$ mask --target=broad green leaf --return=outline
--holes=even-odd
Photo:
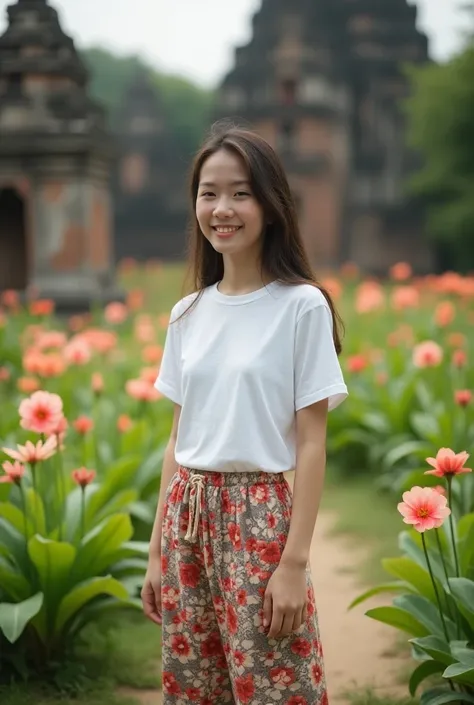
[[[436,443],[440,435],[439,425],[436,419],[432,414],[414,411],[410,416],[410,422],[416,434],[432,443]]]
[[[135,477],[141,460],[139,455],[123,457],[108,467],[105,478],[97,490],[87,503],[86,513],[87,521],[87,525],[90,526],[94,518],[107,503],[120,491],[134,486]]]
[[[470,513],[461,517],[458,523],[457,528],[458,538],[462,539],[466,537],[470,530],[474,525],[474,513]]]
[[[437,687],[429,690],[422,693],[420,700],[420,705],[447,705],[450,703],[467,703],[471,705],[474,704],[474,695],[452,691],[448,687],[444,688]]]
[[[26,544],[23,534],[13,527],[10,522],[5,519],[0,517],[0,543],[6,550],[1,552],[13,560],[23,573],[26,576],[29,565]]]
[[[451,664],[444,672],[442,677],[453,680],[456,682],[467,684],[474,684],[474,666],[466,664],[461,663]]]
[[[129,516],[125,514],[118,514],[107,518],[86,535],[80,544],[73,572],[76,580],[80,580],[100,574],[109,568],[111,563],[123,557],[117,553],[124,543],[133,536],[133,528]]]
[[[391,583],[386,583],[369,589],[360,595],[351,602],[348,608],[349,610],[370,598],[372,596],[387,592],[392,593],[403,591],[404,592],[411,592],[413,588],[403,581],[398,581]]]
[[[452,655],[449,644],[442,638],[431,635],[421,638],[417,638],[409,640],[411,644],[415,645],[434,660],[439,662],[447,666],[455,663],[457,659]]]
[[[431,601],[436,603],[436,596],[430,576],[428,572],[411,559],[406,557],[400,557],[398,558],[389,558],[382,561],[383,567],[388,573],[409,583],[422,595],[426,597]],[[442,586],[438,584],[438,589],[442,591]]]
[[[384,467],[388,470],[392,469],[399,461],[405,458],[410,457],[414,454],[422,450],[427,449],[427,453],[429,448],[426,443],[418,440],[410,440],[392,449],[385,455],[384,462]]]
[[[0,603],[0,629],[11,644],[15,643],[21,635],[29,621],[40,612],[43,602],[43,594],[40,592],[35,595],[21,602],[13,604],[7,603]]]
[[[415,534],[417,541],[420,535],[416,535],[415,532],[403,531],[399,534],[399,548],[410,558],[425,570],[427,569],[427,565],[425,555],[422,547],[415,540]],[[430,552],[430,562],[436,579],[444,584],[445,577],[443,567],[440,558],[431,551]]]
[[[21,601],[27,598],[31,592],[30,584],[23,574],[4,558],[0,556],[0,585],[3,591],[7,594],[9,598],[15,601]]]
[[[25,536],[25,517],[23,511],[11,503],[3,502],[0,505],[0,517],[2,517],[6,520],[23,536]],[[26,521],[27,538],[29,538],[32,533],[34,533],[32,524],[30,520]]]
[[[420,623],[424,624],[431,634],[443,636],[443,627],[437,607],[426,598],[419,595],[402,595],[394,598],[393,603],[395,606],[412,614]],[[455,638],[456,632],[455,624],[445,616],[444,619],[450,638]]]
[[[66,540],[75,543],[80,539],[82,508],[82,491],[80,487],[76,487],[67,496],[65,512],[65,519],[63,525],[63,534]],[[100,485],[96,483],[87,486],[85,496],[86,507],[95,493],[99,490]]]
[[[450,580],[450,585],[452,593],[455,598],[459,608],[471,627],[474,628],[474,581],[464,578],[454,578]]]
[[[35,493],[34,489],[30,487],[25,492],[25,500],[27,516],[31,521],[34,527],[35,532],[45,537],[47,532],[44,507],[42,497],[37,493]]]
[[[137,501],[132,503],[129,507],[129,511],[132,517],[136,519],[140,520],[147,524],[153,524],[156,514],[156,510],[152,507],[150,503]]]
[[[441,673],[445,668],[445,664],[433,660],[429,660],[421,663],[413,672],[409,681],[409,689],[411,696],[415,696],[416,690],[423,680],[437,673]]]
[[[378,607],[368,610],[365,614],[370,617],[413,635],[421,637],[429,635],[429,631],[425,626],[406,611],[397,607],[389,606]]]
[[[125,587],[117,580],[110,576],[104,576],[91,578],[79,584],[64,597],[58,609],[55,625],[55,632],[59,635],[69,620],[88,603],[95,598],[101,595],[109,595],[115,597],[120,600],[126,600],[128,597],[128,593]]]
[[[96,519],[98,523],[110,515],[120,512],[125,512],[130,513],[131,506],[134,504],[138,497],[138,492],[134,489],[128,489],[117,492],[111,500],[104,505],[101,510],[97,512]]]
[[[470,569],[474,568],[474,513],[463,517],[458,526],[458,549],[460,566],[460,570],[463,575],[466,575]],[[463,519],[469,519],[469,521],[462,524]]]
[[[160,476],[166,448],[166,444],[164,444],[158,448],[143,462],[138,471],[136,478],[136,486],[141,492],[152,480],[156,479],[157,485],[157,489],[159,483],[158,478]]]
[[[39,632],[44,636],[44,630],[51,624],[59,603],[63,596],[68,590],[70,583],[71,571],[76,555],[76,548],[69,543],[53,541],[36,535],[28,542],[28,550],[31,560],[37,571],[40,585],[44,594],[44,620],[38,621],[37,627]]]

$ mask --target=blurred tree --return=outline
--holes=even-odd
[[[444,65],[431,65],[409,69],[413,91],[412,97],[407,103],[409,143],[421,154],[423,166],[410,182],[410,188],[425,199],[428,214],[427,223],[428,231],[438,244],[440,254],[443,258],[442,266],[466,271],[474,268],[474,68],[474,48],[472,44]]]
[[[150,67],[140,57],[132,56],[121,57],[99,47],[83,50],[81,55],[90,72],[90,94],[105,106],[109,114],[109,122],[112,129],[116,126],[116,117],[126,88],[139,68],[150,71],[154,77],[156,85],[162,101],[166,121],[172,136],[176,141],[180,154],[186,158],[195,151],[209,126],[210,114],[213,97],[213,92],[202,88],[181,77],[163,74]]]

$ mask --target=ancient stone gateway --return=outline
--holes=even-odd
[[[19,0],[8,8],[8,26],[0,41],[0,290],[13,289],[40,297],[54,299],[59,310],[80,310],[89,307],[92,302],[104,302],[120,297],[114,285],[109,180],[110,166],[114,153],[103,110],[88,97],[86,89],[88,76],[72,40],[62,32],[57,13],[45,0]]]

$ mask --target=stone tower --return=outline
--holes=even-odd
[[[124,95],[118,117],[116,129],[119,154],[118,166],[115,172],[114,185],[116,208],[116,252],[118,257],[130,255],[143,260],[158,255],[165,259],[182,258],[185,244],[186,213],[185,166],[179,158],[179,150],[175,144],[165,119],[164,107],[161,102],[159,91],[149,72],[143,68],[137,70]]]
[[[44,0],[19,0],[8,8],[8,26],[0,41],[0,290],[11,289],[34,292],[36,296],[54,299],[59,310],[77,310],[88,308],[91,302],[102,302],[118,297],[114,289],[112,268],[111,203],[109,192],[109,170],[113,153],[102,109],[87,96],[87,73],[70,38],[62,31],[56,11]]]
[[[402,73],[402,61],[427,61],[427,39],[415,29],[416,9],[403,0],[268,0],[262,0],[260,9],[253,18],[253,36],[247,45],[236,49],[234,66],[222,83],[218,96],[215,118],[230,117],[257,130],[276,148],[283,160],[299,210],[301,231],[312,262],[320,267],[331,267],[352,259],[367,271],[382,272],[394,261],[408,258],[419,269],[429,269],[432,264],[429,251],[420,234],[420,219],[415,207],[406,199],[403,184],[414,163],[414,158],[405,147],[403,118],[398,101],[407,94],[407,82]]]

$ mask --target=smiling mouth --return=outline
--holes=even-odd
[[[214,230],[220,235],[229,235],[234,233],[241,229],[242,226],[212,226],[213,230]]]

